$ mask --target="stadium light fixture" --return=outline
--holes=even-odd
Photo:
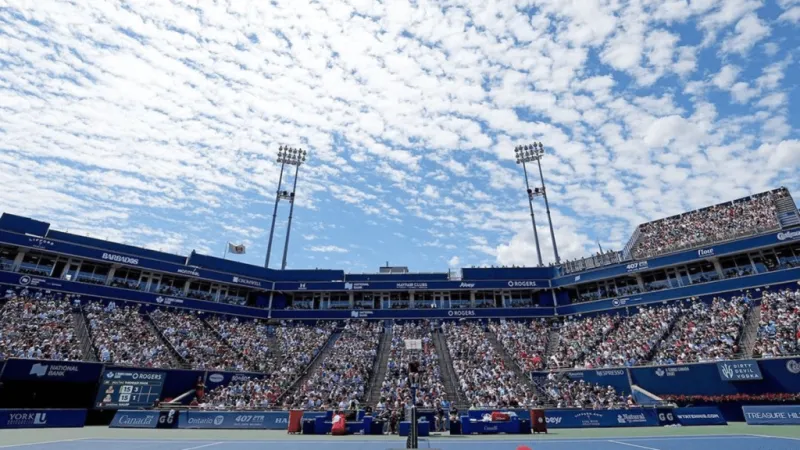
[[[523,169],[525,182],[529,205],[536,248],[538,260],[538,264],[540,267],[543,265],[540,247],[536,225],[535,216],[532,205],[533,195],[529,184],[526,166],[526,158],[527,146],[518,146],[514,148],[515,153],[516,163],[522,165]]]
[[[558,252],[557,247],[549,204],[541,163],[541,159],[545,154],[544,145],[540,142],[535,142],[532,144],[515,147],[516,162],[525,168],[525,163],[536,161],[539,169],[541,183],[541,187],[537,187],[532,190],[528,187],[529,200],[540,196],[544,198],[554,252],[556,264],[560,264],[560,258]],[[527,184],[527,172],[526,174],[526,186]],[[533,217],[532,206],[531,208],[531,213]]]
[[[287,195],[289,196],[288,200],[290,204],[290,209],[287,227],[283,257],[282,261],[281,270],[285,270],[287,263],[288,248],[289,244],[294,205],[296,196],[296,190],[299,168],[306,160],[307,152],[301,149],[290,149],[290,160],[287,164],[295,165],[295,172],[292,191]]]
[[[273,211],[273,215],[264,267],[269,268],[270,259],[277,213],[278,204],[280,200],[289,200],[293,207],[294,189],[290,192],[282,190],[283,173],[286,165],[292,165],[296,166],[295,181],[295,188],[296,184],[297,170],[301,164],[305,162],[306,158],[307,152],[301,149],[291,148],[287,146],[280,145],[277,154],[277,162],[281,164],[280,169],[279,179]],[[291,223],[291,211],[290,216],[289,227]],[[287,246],[288,244],[288,230],[287,232]],[[286,257],[284,253],[284,267]]]

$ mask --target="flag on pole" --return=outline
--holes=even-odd
[[[233,244],[229,242],[228,245],[228,251],[233,254],[245,254],[246,252],[246,248],[244,244],[236,245]]]

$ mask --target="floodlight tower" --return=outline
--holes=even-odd
[[[533,208],[532,205],[532,201],[534,197],[533,192],[530,188],[527,174],[526,163],[530,161],[526,156],[527,146],[518,146],[514,149],[517,164],[521,164],[523,168],[524,176],[529,203],[530,212],[538,259],[538,265],[543,266],[540,247]]]
[[[306,152],[302,150],[288,147],[283,145],[279,147],[277,155],[277,162],[281,164],[278,187],[274,206],[273,215],[264,267],[269,268],[270,259],[278,206],[279,200],[289,200],[293,207],[294,189],[291,193],[281,190],[284,170],[286,165],[295,165],[296,167],[294,186],[296,187],[297,175],[297,170],[301,164],[305,161]],[[291,224],[291,210],[290,212],[289,228]],[[287,246],[288,244],[288,228],[287,230]],[[284,267],[286,257],[284,253]]]
[[[289,194],[290,209],[287,227],[281,270],[285,270],[287,263],[287,258],[293,214],[293,210],[296,196],[296,190],[299,168],[305,161],[307,152],[301,149],[290,149],[290,157],[292,161],[287,163],[296,166],[292,190]]]
[[[548,218],[549,226],[556,264],[560,264],[560,258],[558,252],[550,210],[546,190],[541,163],[541,160],[544,155],[544,148],[541,142],[534,142],[533,144],[518,147],[517,155],[518,163],[521,161],[524,167],[524,162],[536,161],[539,169],[541,184],[541,188],[536,188],[532,191],[528,189],[529,197],[543,197],[546,205],[546,211]],[[527,174],[526,176],[526,184],[527,182]]]

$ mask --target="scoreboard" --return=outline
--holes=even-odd
[[[96,407],[110,409],[136,407],[151,407],[160,397],[166,375],[166,372],[151,372],[147,371],[106,369],[103,374],[101,383],[97,394]]]

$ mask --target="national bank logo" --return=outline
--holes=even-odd
[[[666,372],[661,368],[657,368],[655,371],[656,376],[661,377],[665,376]]]
[[[800,374],[800,363],[797,362],[799,361],[793,360],[789,360],[786,364],[786,369],[791,373],[797,375],[795,374]]]
[[[46,375],[47,374],[47,370],[49,366],[44,364],[36,363],[31,368],[29,375],[35,375],[38,377],[42,377]]]
[[[30,276],[25,275],[20,277],[19,282],[20,285],[26,286],[30,284],[32,279],[31,278]]]

